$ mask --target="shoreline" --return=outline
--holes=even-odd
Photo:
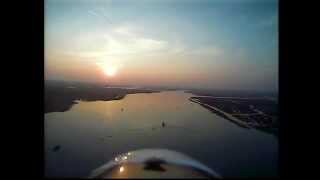
[[[148,93],[156,93],[161,91],[152,90],[138,89],[122,89],[118,88],[113,90],[112,92],[105,89],[104,90],[98,89],[98,92],[90,90],[83,90],[80,92],[69,92],[71,91],[66,92],[64,88],[58,88],[55,93],[47,92],[45,94],[46,98],[45,99],[44,114],[55,112],[64,112],[70,110],[73,105],[78,104],[78,100],[85,101],[106,101],[121,100],[126,97],[125,96],[129,94]]]
[[[189,99],[190,101],[198,104],[209,110],[214,113],[221,117],[230,121],[241,127],[250,129],[251,127],[242,121],[241,121],[229,114],[228,114],[221,110],[217,108],[201,102],[200,101],[195,98],[197,97],[190,97]]]
[[[67,107],[62,109],[61,107],[62,110],[57,110],[59,109],[50,111],[45,111],[45,114],[49,113],[60,112],[65,112],[71,109],[72,107],[73,106],[79,103],[79,101],[85,101],[89,102],[96,101],[109,101],[120,100],[124,98],[127,94],[122,96],[117,96],[113,98],[107,99],[103,99],[87,100],[89,99],[83,100],[78,100],[80,99],[74,100],[66,105]]]
[[[278,133],[278,128],[276,124],[274,124],[274,120],[270,119],[271,115],[265,113],[257,109],[253,109],[253,105],[249,105],[252,107],[250,107],[253,112],[236,112],[230,113],[220,109],[220,108],[215,107],[213,103],[209,104],[201,101],[201,98],[206,98],[202,96],[199,97],[195,96],[189,98],[190,101],[198,104],[219,116],[241,127],[249,129],[254,129],[265,132],[266,133],[274,135],[278,138],[279,131]],[[269,120],[262,122],[260,121],[267,118],[269,118]],[[252,118],[255,116],[262,116],[257,118],[258,117]],[[249,116],[251,119],[248,120]],[[207,97],[210,98],[212,97]]]

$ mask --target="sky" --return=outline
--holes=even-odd
[[[278,1],[272,0],[150,0],[45,0],[45,79],[54,80],[97,82],[119,85],[156,86],[166,86],[192,88],[278,91]]]

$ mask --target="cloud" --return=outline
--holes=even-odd
[[[74,38],[75,39],[74,46],[71,45],[71,50],[65,51],[63,50],[64,53],[74,58],[69,59],[76,59],[90,61],[95,64],[111,64],[114,66],[120,66],[124,68],[128,67],[151,66],[155,66],[167,63],[172,64],[173,63],[177,66],[185,69],[178,72],[192,72],[191,65],[195,60],[203,62],[198,64],[193,68],[202,70],[206,70],[213,64],[218,64],[222,67],[228,66],[229,61],[225,60],[235,59],[239,59],[237,52],[222,48],[216,45],[198,45],[188,44],[182,41],[161,39],[148,36],[138,27],[128,24],[116,25],[118,26],[113,25],[113,27],[104,32],[102,29],[86,33]]]
[[[101,16],[94,11],[93,10],[89,10],[88,13],[94,16],[101,17]]]
[[[146,37],[133,31],[131,27],[123,26],[113,28],[107,32],[102,31],[98,32],[90,32],[83,34],[79,37],[75,38],[74,47],[70,50],[64,53],[71,55],[87,58],[95,58],[95,59],[107,56],[125,56],[134,54],[138,54],[142,55],[158,53],[159,52],[168,49],[169,45],[167,41],[151,38]]]
[[[99,18],[102,20],[104,20],[104,22],[106,22],[110,24],[112,24],[111,20],[104,14],[105,11],[101,12],[103,13],[99,13],[98,12],[93,10],[89,10],[88,12],[89,14]]]

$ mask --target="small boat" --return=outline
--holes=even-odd
[[[56,145],[53,149],[54,152],[58,151],[59,149],[60,151],[61,146],[60,145]]]
[[[165,127],[165,123],[163,121],[162,123],[162,127]]]

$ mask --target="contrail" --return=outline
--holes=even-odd
[[[111,20],[107,17],[104,15],[103,14],[104,19],[108,21],[108,22],[112,24]]]
[[[98,13],[92,10],[89,10],[88,13],[92,15],[103,19],[104,21],[105,19],[108,23],[113,24],[108,17],[102,14],[98,14]]]
[[[95,16],[100,17],[102,17],[94,11],[90,10],[89,9],[88,13]]]

